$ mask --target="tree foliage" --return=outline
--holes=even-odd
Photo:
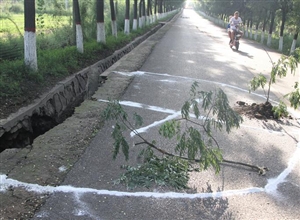
[[[183,179],[186,179],[190,165],[194,163],[198,165],[199,170],[206,170],[211,167],[218,173],[223,159],[222,153],[218,143],[214,137],[215,133],[221,131],[226,131],[228,134],[234,128],[238,128],[242,122],[242,117],[232,110],[226,95],[220,88],[213,91],[199,91],[198,84],[196,81],[191,87],[190,93],[190,97],[183,105],[181,109],[181,118],[165,122],[159,129],[159,134],[163,137],[165,141],[170,140],[175,143],[172,150],[175,154],[168,151],[161,146],[157,146],[155,140],[151,142],[147,140],[134,128],[142,125],[142,117],[135,113],[131,119],[117,100],[111,100],[103,114],[104,120],[114,120],[115,124],[112,134],[114,140],[113,157],[115,160],[121,149],[126,161],[129,157],[129,145],[124,135],[128,131],[132,132],[140,138],[141,142],[135,144],[136,146],[141,145],[146,146],[146,151],[142,148],[143,155],[144,151],[152,156],[147,156],[144,164],[137,166],[139,168],[125,167],[128,171],[119,181],[125,182],[130,185],[128,182],[131,177],[137,182],[142,181],[142,185],[148,186],[151,181],[158,182],[173,186],[169,183],[175,180],[177,175],[181,172]],[[169,165],[176,174],[174,177],[167,181],[166,180],[169,175],[168,171],[163,169],[163,173],[158,173],[162,166],[166,166]],[[152,154],[152,150],[162,154],[161,158]],[[177,188],[181,188],[184,186],[178,183]],[[155,175],[149,174],[150,171],[156,173]],[[187,183],[184,180],[180,180],[181,183]],[[181,170],[179,173],[173,169]],[[157,175],[164,179],[159,179]],[[147,179],[152,176],[151,180]]]
[[[299,48],[295,50],[293,54],[289,56],[283,55],[281,57],[277,62],[273,62],[271,59],[272,64],[272,68],[270,74],[269,80],[261,73],[251,79],[249,86],[249,92],[254,91],[259,88],[261,88],[265,91],[266,102],[269,102],[270,93],[271,89],[271,85],[276,83],[277,78],[287,77],[286,76],[289,70],[294,75],[300,61],[300,48]],[[299,82],[295,82],[294,90],[295,88],[295,90],[285,95],[284,97],[288,97],[291,105],[293,107],[296,109],[300,104],[299,86]],[[275,114],[276,112],[275,116],[280,116],[279,112],[280,112],[284,113],[286,109],[285,104],[282,102],[280,102],[280,106],[275,108],[274,107]],[[265,86],[268,81],[268,86],[267,91],[265,90]]]
[[[148,188],[155,184],[159,186],[170,186],[177,189],[186,189],[189,178],[189,171],[199,171],[196,169],[192,168],[189,162],[185,160],[182,160],[179,158],[167,156],[161,158],[154,154],[154,151],[149,147],[141,151],[140,156],[143,160],[143,164],[136,167],[131,166],[127,165],[123,165],[121,168],[127,171],[123,174],[114,183],[116,184],[123,183],[129,188],[134,188],[140,186]]]
[[[219,1],[211,0],[200,0],[198,4],[201,10],[205,12],[208,16],[217,17],[224,20],[234,13],[234,11],[239,11],[244,23],[248,28],[253,22],[257,28],[256,30],[261,29],[263,32],[268,29],[269,33],[273,35],[276,40],[279,36],[287,38],[291,34],[296,35],[299,31],[300,27],[299,18],[300,3],[299,0],[259,0],[261,1],[253,0],[217,0]],[[280,46],[280,52],[282,48],[285,54],[287,54],[294,51],[289,49],[290,45],[284,47]],[[269,40],[268,41],[268,46],[273,46]],[[286,39],[283,43],[286,44]]]

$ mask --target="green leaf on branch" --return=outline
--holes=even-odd
[[[250,90],[249,92],[257,90],[257,88],[262,87],[260,88],[264,89],[264,87],[267,82],[267,80],[265,76],[260,73],[258,76],[252,78],[252,80],[250,82]]]
[[[229,101],[225,93],[220,88],[214,91],[199,91],[198,83],[194,83],[191,87],[189,99],[185,101],[181,109],[181,118],[165,122],[159,129],[159,134],[166,139],[172,139],[176,142],[173,149],[169,153],[165,148],[157,146],[155,140],[151,142],[147,141],[134,127],[128,120],[127,113],[123,110],[121,105],[116,101],[111,101],[108,105],[104,115],[105,120],[115,120],[116,124],[112,133],[114,144],[113,158],[116,158],[121,148],[124,155],[127,161],[129,154],[129,146],[123,134],[127,130],[136,134],[136,136],[143,141],[134,145],[137,146],[142,144],[147,146],[147,149],[141,149],[140,157],[144,157],[143,164],[136,167],[124,166],[126,173],[118,179],[117,183],[124,183],[130,188],[137,186],[149,187],[153,184],[166,185],[178,188],[185,188],[187,185],[189,171],[194,170],[191,166],[192,162],[198,164],[198,170],[205,170],[211,167],[218,173],[223,160],[222,153],[216,140],[213,136],[214,132],[224,130],[228,133],[234,128],[238,128],[243,118],[235,112],[229,105]],[[142,118],[134,112],[133,118],[135,127],[142,125]],[[154,154],[153,150],[162,154],[161,158]],[[171,153],[173,150],[176,154]]]
[[[212,102],[212,98],[213,92],[211,91],[207,92],[203,91],[200,91],[199,93],[202,100],[202,107],[204,110],[205,111],[213,104]]]
[[[213,108],[214,109],[213,112],[214,115],[217,115],[217,120],[223,124],[225,124],[227,134],[228,133],[231,131],[231,128],[239,128],[240,122],[241,124],[243,120],[241,116],[239,115],[230,107],[228,99],[225,93],[220,89],[218,89],[216,93],[215,104]],[[219,125],[221,124],[216,124]]]
[[[182,118],[187,119],[189,118],[189,114],[190,110],[189,110],[191,105],[189,101],[185,101],[184,105],[182,106],[181,111]]]
[[[275,119],[279,119],[281,117],[287,117],[288,115],[287,106],[282,102],[280,102],[278,106],[273,106],[272,110],[273,112],[274,117]]]
[[[107,107],[102,114],[102,115],[105,120],[116,120],[121,119],[126,121],[128,116],[127,115],[127,114],[119,103],[119,101],[117,100],[110,100]]]
[[[299,85],[295,85],[295,90],[286,95],[286,97],[287,95],[291,105],[291,107],[294,107],[292,108],[297,109],[300,105],[300,92],[298,86]]]
[[[293,75],[295,72],[297,68],[300,61],[300,48],[297,48],[290,56],[282,55],[279,60],[275,63],[271,60],[270,55],[269,57],[271,61],[272,63],[272,67],[268,84],[268,91],[265,95],[268,103],[269,99],[271,87],[272,84],[276,83],[276,78],[279,77],[281,78],[286,76],[289,69]],[[249,92],[254,91],[258,88],[261,87],[263,90],[266,83],[267,83],[267,79],[261,74],[259,74],[259,75],[255,77],[250,81],[250,85]],[[299,100],[298,93],[300,91],[294,91],[284,96],[289,96],[290,103],[292,107],[296,108],[299,104]]]
[[[166,138],[172,139],[170,138],[172,138],[180,132],[180,127],[179,122],[175,121],[176,120],[171,120],[166,122],[161,126],[159,130],[159,134]]]
[[[115,181],[115,184],[121,183],[126,185],[130,189],[140,186],[148,188],[155,184],[162,186],[168,186],[173,187],[177,189],[184,189],[188,188],[187,184],[189,179],[189,172],[194,170],[191,166],[189,162],[176,157],[166,157],[160,158],[154,154],[152,149],[148,148],[143,151],[144,163],[135,167],[129,166],[122,166],[126,171],[120,178]]]
[[[135,124],[133,124],[137,127],[142,125],[143,123],[143,118],[139,115],[136,113],[133,114],[133,118],[135,122]]]
[[[113,155],[113,159],[117,159],[116,158],[119,152],[120,148],[121,147],[122,147],[122,151],[124,155],[126,160],[130,159],[129,158],[129,146],[127,142],[122,133],[123,129],[122,130],[122,126],[117,123],[116,124],[112,133],[112,136],[114,140],[114,146]]]

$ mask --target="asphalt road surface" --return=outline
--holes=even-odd
[[[197,173],[191,173],[189,184],[193,191],[169,191],[159,187],[147,189],[141,188],[130,190],[123,186],[111,184],[122,172],[120,164],[138,164],[136,156],[141,148],[132,144],[139,141],[134,135],[126,134],[131,145],[130,159],[127,163],[120,154],[114,162],[112,158],[112,125],[108,124],[99,131],[88,148],[68,174],[61,186],[48,188],[44,187],[38,189],[53,193],[33,219],[178,219],[300,219],[300,169],[299,122],[295,119],[299,117],[299,112],[295,111],[294,120],[277,122],[270,120],[266,121],[244,118],[244,122],[239,129],[233,130],[229,135],[219,132],[216,137],[222,149],[224,158],[268,167],[270,169],[264,177],[250,170],[241,167],[223,166],[220,174],[216,176],[213,170]],[[144,137],[155,140],[166,149],[173,147],[158,136],[158,128],[164,121],[179,117],[181,107],[189,95],[190,88],[194,80],[198,82],[201,90],[207,91],[222,87],[233,107],[237,101],[244,101],[248,103],[260,103],[266,101],[262,90],[249,94],[248,85],[253,76],[262,73],[268,76],[272,66],[269,56],[275,61],[281,56],[275,51],[265,49],[258,43],[242,38],[239,51],[230,49],[228,36],[225,29],[215,25],[206,18],[199,16],[195,11],[185,9],[179,17],[168,24],[169,29],[153,49],[140,69],[132,71],[120,62],[115,69],[110,69],[111,80],[124,81],[132,80],[120,100],[128,114],[136,112],[144,118],[144,124],[138,129]],[[286,94],[298,76],[278,80],[278,85],[272,87],[271,97],[272,103],[277,103],[283,94]],[[108,98],[99,91],[93,97],[98,102],[105,102]],[[135,56],[139,56],[139,51],[133,51]],[[32,190],[39,187],[30,185]]]

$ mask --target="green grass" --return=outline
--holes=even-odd
[[[15,35],[13,36],[23,35],[24,29],[24,14],[0,14],[0,34],[1,38],[5,38],[9,35]],[[37,22],[36,23],[36,29],[38,34],[41,33],[47,33],[53,29],[63,27],[64,25],[68,25],[73,26],[70,22],[72,17],[68,16],[54,16],[47,14],[40,15],[42,16],[37,15],[36,18]]]
[[[289,55],[293,39],[293,35],[287,34],[286,33],[283,37],[283,46],[282,53],[286,55]],[[271,44],[270,48],[277,50],[278,50],[279,46],[279,36],[273,33],[272,36]],[[268,33],[267,31],[264,35],[264,40],[263,44],[267,47]],[[257,37],[256,41],[260,43],[261,41],[261,30],[258,30]],[[255,30],[253,30],[252,33],[252,38],[251,40],[255,41],[254,37],[255,33]],[[296,47],[300,47],[300,40],[298,37]],[[249,34],[248,39],[250,39],[250,35]],[[249,32],[250,34],[250,29]]]
[[[6,52],[14,45],[21,47],[20,54],[12,59],[0,59],[0,92],[0,98],[5,97],[7,98],[22,95],[23,92],[20,86],[23,82],[31,81],[40,85],[47,83],[47,78],[52,77],[56,77],[63,78],[99,61],[102,54],[106,54],[111,53],[132,41],[136,37],[145,33],[158,23],[156,23],[132,32],[128,35],[127,35],[120,31],[117,38],[110,35],[106,37],[106,44],[99,43],[94,39],[86,40],[84,43],[84,53],[82,54],[78,52],[76,46],[68,45],[64,43],[61,39],[68,39],[67,35],[72,33],[72,29],[63,28],[62,30],[50,35],[45,35],[37,37],[37,47],[38,71],[36,72],[31,71],[24,65],[23,56],[23,38],[14,38],[5,44],[5,42],[0,40],[0,58],[2,49],[1,48],[7,47]],[[171,17],[168,17],[164,19],[165,21]]]

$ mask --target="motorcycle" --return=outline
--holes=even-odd
[[[239,41],[242,35],[240,33],[239,29],[237,28],[235,32],[234,30],[234,38],[233,42],[230,43],[230,48],[232,48],[234,46],[236,49],[237,50],[239,49],[239,45],[240,45]]]

